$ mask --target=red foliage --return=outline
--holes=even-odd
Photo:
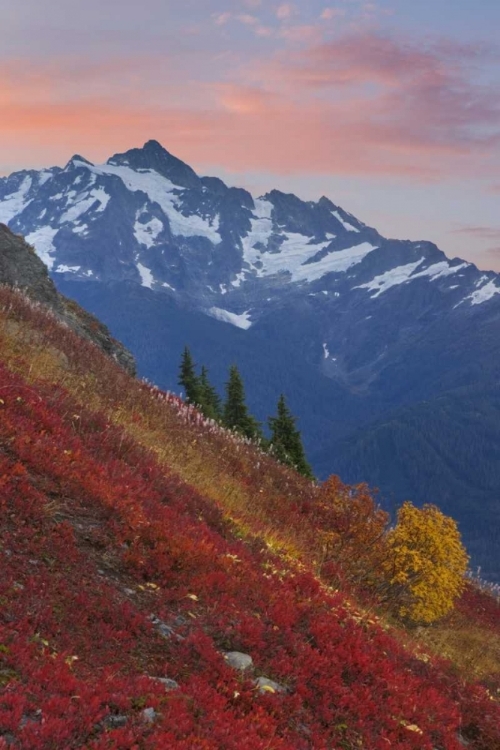
[[[28,388],[21,378],[0,365],[0,517],[2,521],[0,556],[0,749],[12,746],[25,750],[167,748],[174,750],[313,750],[342,749],[460,750],[457,732],[461,727],[474,750],[500,748],[500,708],[481,687],[465,685],[442,664],[426,664],[413,657],[380,627],[354,616],[342,594],[329,595],[307,571],[293,571],[256,542],[249,546],[236,539],[215,506],[157,465],[152,456],[102,415],[90,413],[58,387]],[[228,668],[221,651],[240,650],[252,654],[256,671],[283,684],[286,692],[258,694],[251,678]],[[322,530],[324,511],[305,492],[292,511],[294,523],[306,514]],[[175,629],[172,637],[162,638],[150,615]],[[154,677],[175,678],[181,689],[168,692]],[[155,709],[154,721],[148,721],[144,708]],[[280,475],[286,497],[286,473]]]

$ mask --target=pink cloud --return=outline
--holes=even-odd
[[[6,153],[13,153],[27,167],[26,154],[39,153],[45,160],[62,162],[75,150],[97,160],[153,137],[194,165],[216,164],[229,171],[260,171],[264,172],[404,177],[415,180],[441,180],[456,175],[485,175],[493,182],[499,173],[498,136],[499,95],[474,87],[449,48],[441,53],[438,46],[425,48],[366,33],[337,39],[335,43],[314,43],[304,50],[282,53],[280,58],[242,70],[231,63],[227,81],[189,80],[180,76],[173,60],[108,60],[105,66],[60,61],[38,69],[13,64],[0,66],[0,138]],[[475,51],[475,59],[486,53]]]
[[[285,2],[286,3],[281,3],[278,7],[276,11],[276,15],[279,20],[284,20],[288,19],[292,16],[294,11],[293,7],[291,3]]]
[[[473,237],[477,237],[483,239],[492,240],[500,242],[500,227],[480,226],[464,226],[450,231],[455,234],[465,234]]]
[[[315,25],[287,25],[280,28],[278,36],[291,42],[305,44],[309,44],[317,42],[321,37],[321,30]]]
[[[341,8],[331,7],[327,7],[321,12],[320,17],[323,20],[331,20],[335,18],[341,17],[345,17],[346,13],[345,9]]]
[[[365,33],[341,37],[331,42],[314,45],[268,66],[265,75],[275,86],[288,85],[290,91],[301,91],[303,96],[336,99],[345,107],[351,102],[358,108],[360,118],[368,118],[374,133],[385,131],[392,136],[398,133],[408,147],[426,145],[431,149],[439,145],[444,150],[461,150],[465,148],[494,147],[500,142],[500,92],[473,84],[461,64],[464,51],[476,60],[489,53],[479,48],[460,49],[460,53],[450,45],[436,46],[427,49],[373,33]]]
[[[220,13],[213,14],[213,18],[216,25],[221,26],[226,24],[231,20],[232,16],[233,15],[229,12],[224,12]]]
[[[250,14],[239,14],[239,15],[235,17],[242,23],[251,26],[259,24],[259,20],[257,17]]]

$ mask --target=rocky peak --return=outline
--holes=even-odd
[[[113,166],[129,166],[134,170],[146,169],[153,170],[165,177],[178,186],[189,188],[202,188],[202,182],[192,168],[170,153],[156,140],[150,140],[141,148],[135,148],[123,153],[112,156],[107,163]]]

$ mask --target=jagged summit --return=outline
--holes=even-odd
[[[93,163],[84,157],[79,154],[75,154],[70,158],[65,167],[65,171],[76,166],[81,166],[82,164],[87,165],[93,167],[94,165]]]
[[[108,160],[107,165],[118,166],[125,165],[137,170],[142,169],[152,170],[172,181],[175,184],[187,188],[200,187],[200,179],[192,168],[170,153],[156,140],[149,140],[140,148],[134,148],[120,154],[116,154]]]

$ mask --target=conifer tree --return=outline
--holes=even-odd
[[[201,399],[200,404],[203,412],[205,416],[211,419],[219,420],[221,417],[221,400],[216,390],[209,381],[208,376],[208,371],[206,367],[202,366],[201,371],[201,375],[199,380],[200,394]]]
[[[186,399],[189,403],[196,404],[201,404],[201,388],[200,381],[195,371],[195,367],[189,348],[186,346],[182,355],[178,384],[184,387]]]
[[[281,394],[277,406],[277,413],[276,417],[270,417],[268,421],[271,432],[270,445],[273,454],[283,463],[293,466],[300,473],[309,478],[314,478],[311,468],[306,459],[300,433],[296,427],[296,419],[292,414],[287,405],[283,394]]]
[[[226,384],[226,397],[223,414],[223,421],[226,427],[237,431],[249,438],[254,439],[259,439],[262,437],[259,423],[249,414],[245,401],[244,385],[240,374],[236,366],[232,365],[229,372],[229,378]]]

